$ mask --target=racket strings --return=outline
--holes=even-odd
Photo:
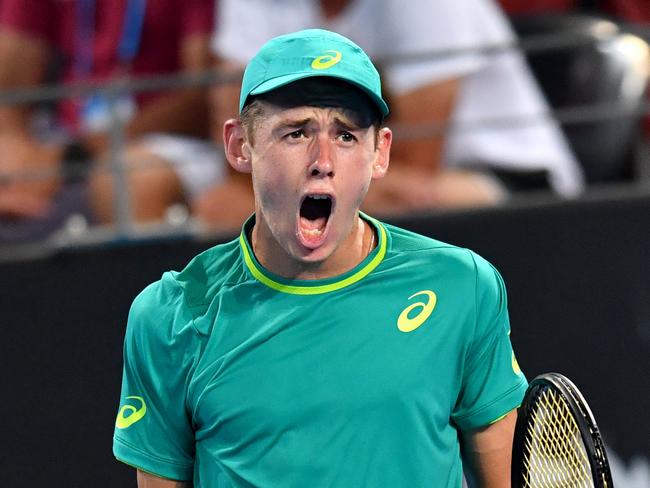
[[[587,453],[577,424],[564,398],[553,390],[545,389],[540,392],[531,413],[524,440],[524,467],[525,473],[523,487],[528,488],[571,488],[594,487]]]

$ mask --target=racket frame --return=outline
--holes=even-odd
[[[511,473],[512,488],[520,488],[523,484],[523,464],[524,442],[527,427],[526,422],[531,408],[530,399],[533,393],[542,388],[549,387],[557,391],[567,403],[579,429],[587,454],[595,488],[614,488],[605,448],[601,435],[592,412],[580,391],[569,379],[560,373],[551,372],[542,374],[533,379],[530,383],[518,414],[513,441],[513,451]]]

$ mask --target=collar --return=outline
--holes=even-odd
[[[349,271],[337,276],[318,280],[292,280],[277,275],[264,268],[257,260],[254,254],[248,236],[255,222],[255,215],[251,216],[244,224],[239,239],[242,255],[246,268],[257,281],[276,291],[296,295],[316,295],[334,292],[352,285],[363,279],[377,267],[384,259],[387,249],[387,231],[382,223],[360,212],[360,217],[367,222],[375,231],[378,237],[377,246],[365,257],[363,261]]]

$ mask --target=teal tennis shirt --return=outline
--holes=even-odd
[[[255,221],[248,220],[239,239],[212,248],[195,257],[182,272],[168,272],[137,296],[130,311],[125,341],[122,395],[113,442],[114,455],[121,461],[161,477],[192,481],[197,488],[243,487],[296,488],[315,487],[461,487],[462,470],[458,432],[484,427],[518,406],[528,385],[512,351],[505,287],[499,274],[488,262],[472,252],[363,217],[375,228],[379,244],[361,264],[339,277],[312,281],[287,280],[271,273],[258,263],[246,236]]]

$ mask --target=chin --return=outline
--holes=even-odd
[[[324,262],[332,255],[335,250],[332,245],[325,244],[314,249],[310,249],[298,244],[299,249],[296,253],[291,253],[294,258],[304,264],[318,264]]]

